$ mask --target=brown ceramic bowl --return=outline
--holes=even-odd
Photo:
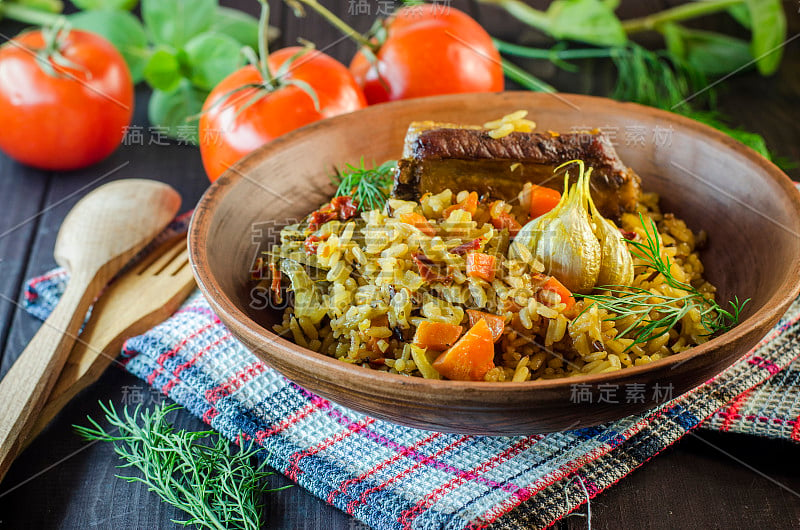
[[[716,130],[670,113],[596,97],[522,92],[457,95],[386,104],[312,124],[260,148],[234,166],[210,187],[194,212],[189,235],[191,261],[197,282],[212,306],[231,332],[264,361],[306,389],[353,409],[397,423],[432,430],[495,435],[545,432],[606,422],[653,407],[657,384],[661,392],[656,401],[683,393],[714,376],[750,350],[780,318],[800,289],[800,197],[789,178],[764,158]],[[257,308],[264,300],[251,294],[250,268],[257,248],[252,239],[269,240],[287,220],[302,218],[330,198],[333,188],[329,179],[333,169],[363,158],[380,162],[400,157],[405,130],[412,120],[482,123],[518,109],[527,109],[540,130],[564,131],[600,127],[612,136],[622,160],[643,178],[643,188],[661,194],[663,211],[674,212],[696,230],[706,229],[710,244],[702,255],[708,279],[719,287],[718,300],[751,298],[739,326],[698,347],[645,366],[581,378],[517,383],[439,381],[388,374],[348,364],[295,345],[270,331],[282,312]],[[644,400],[626,398],[628,389],[638,389]],[[620,403],[598,402],[604,387],[604,397]],[[590,404],[585,389],[593,395]]]

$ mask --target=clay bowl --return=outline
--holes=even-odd
[[[596,97],[516,92],[446,96],[387,104],[312,124],[260,148],[234,166],[208,189],[193,215],[189,236],[191,262],[197,282],[217,314],[239,340],[280,373],[311,391],[350,408],[397,423],[432,430],[493,435],[547,432],[598,424],[649,409],[667,397],[675,397],[711,378],[748,352],[780,318],[800,290],[800,197],[789,178],[766,159],[713,129],[670,113]],[[334,190],[329,179],[333,168],[364,159],[379,162],[400,157],[405,130],[413,119],[478,124],[519,109],[528,109],[539,130],[566,131],[601,126],[614,138],[620,157],[643,178],[643,188],[661,194],[663,211],[673,212],[694,228],[708,231],[709,245],[702,255],[708,277],[719,289],[718,300],[751,298],[739,326],[698,347],[645,366],[584,378],[515,383],[437,381],[389,374],[353,366],[303,348],[273,333],[270,326],[280,319],[280,309],[263,309],[264,296],[251,292],[250,268],[259,249],[274,241],[282,224],[301,218],[328,200]],[[642,399],[627,399],[627,389],[633,389]]]

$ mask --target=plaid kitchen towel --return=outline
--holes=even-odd
[[[760,344],[723,373],[684,395],[672,398],[645,414],[599,426],[551,434],[513,437],[466,436],[417,430],[368,417],[310,393],[267,367],[230,335],[198,291],[170,319],[126,343],[121,358],[127,369],[232,440],[241,432],[267,450],[271,466],[322,499],[375,528],[395,529],[412,528],[427,529],[547,527],[588,501],[697,426],[800,441],[800,301],[796,301],[785,316]],[[68,277],[57,269],[30,281],[24,297],[30,313],[44,319],[57,301]]]

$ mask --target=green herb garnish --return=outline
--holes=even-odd
[[[606,320],[617,321],[634,317],[634,321],[618,333],[619,338],[631,332],[633,341],[626,349],[626,351],[635,345],[644,343],[674,327],[684,316],[694,309],[700,314],[700,323],[706,330],[708,335],[729,330],[738,323],[741,312],[750,299],[740,302],[737,297],[728,302],[731,307],[730,311],[723,308],[715,301],[708,298],[691,285],[680,281],[672,274],[669,261],[663,258],[661,251],[661,242],[655,222],[651,220],[650,230],[640,213],[640,219],[646,235],[644,242],[628,240],[633,256],[645,262],[645,265],[663,276],[669,286],[687,292],[682,296],[671,296],[653,293],[642,288],[616,285],[597,287],[610,294],[584,295],[584,299],[592,301],[600,307],[615,315]]]
[[[615,11],[619,3],[600,0],[554,0],[545,11],[536,9],[521,0],[478,0],[501,7],[525,24],[555,39],[556,43],[550,48],[534,48],[493,39],[501,55],[549,61],[557,67],[574,72],[578,70],[577,60],[611,59],[618,70],[612,98],[653,106],[687,116],[716,128],[787,168],[792,165],[768,152],[763,136],[729,126],[716,109],[715,85],[740,71],[755,69],[764,76],[774,74],[780,65],[783,45],[788,37],[786,17],[780,0],[700,0],[692,1],[638,18],[621,20]],[[728,13],[750,34],[749,42],[731,35],[687,27],[685,23],[708,15]],[[555,91],[551,87],[503,58],[504,71],[508,77],[527,89],[537,91]],[[661,33],[665,44],[661,50],[647,50],[631,39],[645,30]],[[582,42],[593,47],[574,47],[573,42]]]
[[[91,418],[89,427],[75,426],[78,433],[87,440],[112,442],[116,452],[126,463],[118,467],[136,467],[142,476],[117,476],[129,482],[141,482],[164,501],[186,512],[190,519],[174,523],[217,529],[259,529],[263,494],[269,491],[265,478],[275,473],[265,471],[266,460],[254,465],[258,449],[239,437],[239,449],[233,449],[228,441],[212,430],[196,432],[176,429],[166,419],[167,414],[182,407],[175,405],[159,405],[153,411],[137,406],[131,414],[125,407],[120,415],[111,404],[100,404],[112,429],[107,431]]]
[[[358,167],[348,163],[343,170],[337,172],[332,178],[333,182],[337,185],[335,196],[351,196],[356,207],[361,211],[382,210],[388,199],[390,190],[393,180],[393,172],[396,166],[396,161],[388,161],[378,166],[373,165],[371,169],[366,169],[363,156]]]

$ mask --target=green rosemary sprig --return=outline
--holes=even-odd
[[[612,314],[607,320],[618,321],[633,317],[633,321],[618,333],[619,338],[631,333],[633,341],[626,350],[655,338],[678,324],[683,317],[693,310],[697,310],[700,316],[700,322],[709,335],[729,330],[738,323],[741,312],[750,299],[740,302],[737,296],[729,302],[730,310],[723,308],[715,301],[708,298],[690,284],[680,281],[672,274],[669,261],[661,254],[662,245],[656,224],[652,219],[649,228],[640,213],[640,220],[646,236],[643,241],[628,241],[631,253],[634,257],[642,260],[647,267],[662,275],[667,285],[687,293],[678,297],[653,293],[643,288],[617,285],[597,287],[606,293],[585,295],[583,299],[590,300],[595,304]]]
[[[366,169],[363,156],[358,167],[348,163],[342,171],[337,170],[332,179],[337,186],[335,196],[351,196],[359,211],[382,210],[388,198],[393,179],[393,173],[397,161],[388,161],[378,166],[373,165],[371,169]]]
[[[112,429],[106,431],[93,418],[88,418],[91,426],[75,426],[78,433],[87,440],[113,442],[116,453],[126,462],[119,468],[133,467],[139,470],[141,476],[117,476],[129,482],[142,482],[165,502],[186,512],[190,518],[174,523],[216,529],[260,529],[263,493],[277,490],[267,489],[266,477],[274,474],[265,470],[266,460],[254,464],[259,448],[248,446],[240,436],[238,449],[233,449],[228,441],[213,431],[199,431],[176,430],[166,417],[170,412],[182,408],[177,405],[159,405],[153,410],[136,407],[132,413],[125,407],[120,415],[110,403],[100,405]]]

